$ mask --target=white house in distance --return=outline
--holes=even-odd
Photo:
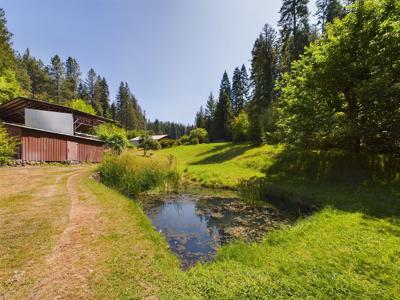
[[[160,141],[163,139],[169,138],[169,136],[167,135],[153,135],[151,136],[153,140]],[[137,147],[139,146],[139,143],[140,137],[136,137],[132,139],[130,139],[130,142]]]

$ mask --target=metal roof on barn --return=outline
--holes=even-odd
[[[18,97],[14,99],[4,103],[0,107],[0,118],[5,121],[12,123],[25,124],[25,108],[67,113],[73,114],[74,120],[74,124],[75,130],[83,131],[87,131],[91,128],[98,125],[105,123],[115,123],[115,121],[99,116],[92,115],[87,113],[64,106],[53,103],[43,101],[35,99],[31,99],[22,97]]]

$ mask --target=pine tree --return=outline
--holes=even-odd
[[[4,10],[0,8],[0,64],[0,76],[4,74],[5,70],[14,70],[15,66],[15,61],[14,54],[13,50],[11,46],[11,42],[12,34],[8,31],[7,27],[7,23]]]
[[[110,117],[112,120],[116,120],[117,118],[116,110],[116,106],[114,102],[113,102],[110,107]]]
[[[247,102],[248,96],[248,77],[246,69],[243,64],[241,69],[236,67],[233,74],[232,83],[232,93],[231,95],[233,112],[236,117],[244,108]]]
[[[241,77],[242,83],[244,87],[244,95],[245,103],[244,102],[245,106],[250,99],[250,81],[249,76],[247,72],[246,66],[243,64],[241,68]]]
[[[203,106],[200,106],[200,110],[196,113],[195,124],[196,128],[206,128],[206,119],[204,110]]]
[[[102,101],[102,94],[103,94],[102,90],[102,86],[101,84],[102,78],[98,75],[95,80],[94,86],[93,97],[91,101],[91,104],[96,111],[97,115],[103,116]]]
[[[103,77],[100,82],[101,90],[100,100],[103,113],[103,116],[110,118],[111,116],[110,112],[110,108],[109,89],[106,79]]]
[[[48,99],[47,91],[49,90],[50,80],[49,74],[46,70],[42,61],[37,59],[31,55],[29,49],[27,49],[21,59],[23,65],[27,72],[30,79],[30,90],[29,95],[30,97],[44,100]]]
[[[310,29],[308,16],[309,17],[308,7],[307,7],[309,0],[284,0],[280,12],[281,16],[278,24],[281,28],[280,34],[281,38],[281,48],[282,54],[281,65],[282,71],[289,71],[290,69],[291,62],[298,59],[300,55],[304,52],[304,48],[309,44],[309,34]]]
[[[95,85],[96,83],[97,77],[96,73],[93,68],[91,68],[88,73],[87,76],[87,78],[85,82],[86,89],[89,97],[89,102],[92,106],[93,105],[95,89]]]
[[[209,140],[214,140],[215,136],[215,121],[216,105],[217,105],[213,95],[211,91],[210,94],[206,104],[205,113],[206,125],[205,129],[206,129],[209,135]]]
[[[262,140],[265,131],[271,122],[268,111],[275,96],[275,85],[278,75],[278,70],[277,65],[278,59],[276,43],[276,33],[274,29],[268,25],[265,25],[263,31],[255,42],[252,52],[252,62],[251,60],[252,71],[251,76],[253,84],[253,96],[250,102],[248,111],[249,115],[249,134],[252,141],[259,144]]]
[[[134,96],[131,92],[127,83],[121,82],[119,88],[116,100],[117,100],[116,107],[116,117],[123,127],[131,130],[140,129],[145,129],[146,123],[145,118],[140,107],[137,102],[136,98]]]
[[[344,16],[344,9],[342,5],[339,0],[317,0],[316,4],[317,8],[316,16],[317,16],[318,21],[318,25],[322,26],[321,27],[321,31],[324,32],[327,23],[332,23],[335,18],[340,18]]]
[[[86,86],[86,85],[81,82],[80,82],[78,86],[77,93],[78,98],[82,99],[83,100],[88,103],[90,103],[89,96]]]
[[[80,82],[80,77],[81,73],[80,71],[80,67],[78,63],[75,58],[69,57],[68,57],[66,61],[65,68],[66,66],[66,76],[64,86],[64,92],[65,98],[66,100],[70,100],[76,98],[77,98],[78,92],[78,86]]]
[[[61,59],[58,55],[55,55],[55,56],[51,58],[51,63],[48,69],[50,74],[51,82],[50,95],[52,99],[53,100],[54,100],[59,104],[63,102],[63,87],[65,76],[65,68],[64,64]]]
[[[227,140],[231,139],[231,124],[233,117],[231,98],[231,87],[228,75],[225,71],[222,78],[220,88],[219,97],[216,109],[215,118],[215,134],[217,139],[222,139]]]

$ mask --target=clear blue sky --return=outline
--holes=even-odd
[[[91,66],[100,75],[106,77],[110,87],[111,100],[113,101],[120,81],[127,81],[132,91],[145,111],[148,118],[174,121],[192,124],[194,116],[200,105],[205,103],[211,90],[216,96],[224,69],[231,75],[235,67],[244,64],[249,65],[250,54],[254,41],[266,22],[275,27],[278,19],[281,0],[113,0],[3,0],[0,6],[5,9],[9,29],[13,34],[14,48],[22,52],[28,47],[34,56],[40,58],[47,64],[54,54],[58,54],[65,60],[69,55],[77,59],[84,77]]]

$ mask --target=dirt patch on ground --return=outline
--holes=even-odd
[[[82,172],[78,171],[69,176],[67,183],[67,190],[70,201],[70,208],[68,216],[68,224],[60,236],[57,244],[52,252],[48,257],[46,261],[45,273],[43,274],[30,295],[30,299],[42,299],[87,298],[91,296],[87,284],[87,279],[93,271],[96,256],[93,252],[91,245],[100,234],[99,217],[99,208],[90,203],[94,196],[89,189],[83,190],[81,185],[78,187],[77,183],[82,179]]]

